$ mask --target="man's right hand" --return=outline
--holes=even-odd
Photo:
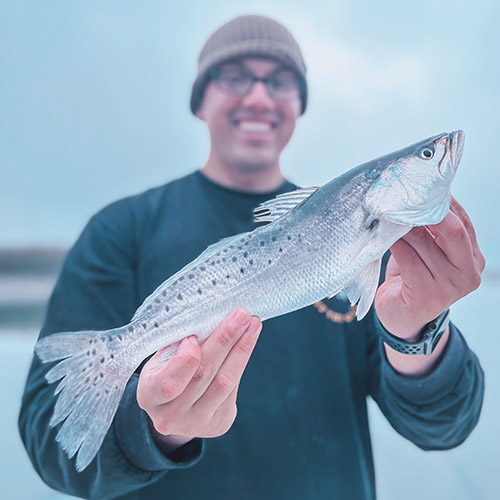
[[[145,365],[140,374],[137,392],[137,400],[140,407],[149,415],[151,432],[156,443],[167,454],[172,452],[195,437],[217,437],[227,432],[235,420],[237,412],[236,404],[237,392],[242,375],[260,334],[262,323],[258,317],[250,315],[247,310],[240,308],[233,311],[218,325],[204,344],[200,347],[194,335],[183,339],[176,354],[167,364],[159,359],[162,351],[158,351]]]

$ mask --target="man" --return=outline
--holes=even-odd
[[[454,325],[448,326],[430,356],[413,356],[391,349],[378,335],[384,328],[402,342],[418,343],[427,324],[441,315],[451,304],[478,286],[484,263],[469,219],[455,199],[446,220],[429,229],[416,228],[392,247],[385,280],[378,291],[374,308],[382,326],[376,327],[374,309],[360,322],[347,322],[352,316],[333,313],[345,307],[341,300],[333,299],[267,322],[258,342],[262,322],[242,308],[231,312],[201,347],[193,335],[182,342],[176,356],[164,367],[156,353],[129,382],[114,421],[95,460],[80,474],[55,441],[56,430],[48,426],[54,403],[53,389],[43,379],[48,367],[33,359],[20,414],[21,435],[36,470],[50,486],[74,495],[93,498],[258,499],[375,499],[374,477],[365,398],[371,394],[396,430],[424,449],[444,449],[458,445],[468,436],[478,420],[483,394],[483,375],[477,360]],[[52,296],[41,336],[60,331],[105,329],[125,324],[147,295],[210,244],[226,236],[253,229],[252,210],[263,201],[295,188],[282,177],[279,156],[291,137],[298,117],[305,111],[307,99],[305,67],[299,47],[285,27],[263,16],[242,16],[224,25],[210,37],[200,55],[198,76],[193,86],[191,109],[209,128],[211,147],[208,160],[200,171],[145,193],[112,204],[94,216],[70,252]]]

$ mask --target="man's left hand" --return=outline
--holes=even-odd
[[[435,225],[413,228],[410,232],[391,247],[391,256],[388,263],[385,281],[378,289],[375,301],[375,309],[380,320],[388,331],[411,342],[418,340],[419,333],[426,323],[433,320],[452,304],[478,287],[481,281],[481,274],[485,266],[485,260],[479,248],[473,226],[463,207],[452,197],[449,213],[442,222]]]

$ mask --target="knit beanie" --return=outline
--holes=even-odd
[[[223,25],[210,36],[202,49],[198,59],[198,74],[193,85],[190,103],[191,111],[195,114],[201,104],[206,86],[209,80],[208,72],[212,68],[224,62],[245,57],[261,57],[270,58],[279,62],[296,73],[303,81],[303,87],[301,93],[301,114],[305,112],[307,100],[306,68],[300,48],[291,34],[286,28],[276,21],[267,17],[254,15],[244,15],[236,18]]]

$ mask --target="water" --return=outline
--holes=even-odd
[[[452,311],[452,317],[464,333],[469,344],[479,357],[487,378],[486,392],[483,411],[478,425],[466,442],[454,450],[442,452],[424,452],[398,435],[389,425],[374,403],[370,401],[370,413],[379,500],[420,500],[424,498],[446,500],[492,500],[497,498],[500,490],[500,477],[498,473],[500,436],[498,429],[498,416],[500,409],[500,373],[497,360],[500,349],[500,340],[495,327],[495,311],[500,298],[500,286],[495,281],[485,281],[478,290],[455,305]],[[17,417],[24,383],[37,333],[35,329],[9,330],[0,330],[0,377],[5,382],[0,390],[4,408],[0,416],[0,466],[3,498],[17,500],[66,500],[72,497],[54,492],[41,481],[32,468],[17,432]]]

